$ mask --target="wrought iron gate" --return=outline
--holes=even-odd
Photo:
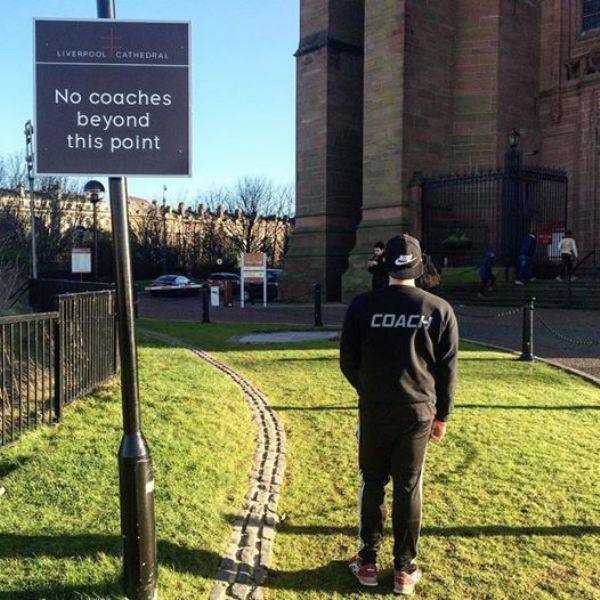
[[[422,235],[424,248],[437,260],[442,261],[446,258],[451,266],[478,264],[487,248],[493,249],[502,264],[509,265],[516,263],[520,241],[530,231],[537,235],[538,243],[534,260],[539,264],[551,264],[560,260],[558,245],[565,232],[567,218],[568,177],[564,171],[539,167],[517,167],[466,174],[457,174],[423,180],[422,213]]]

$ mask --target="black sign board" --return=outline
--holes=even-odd
[[[35,54],[36,173],[40,175],[191,176],[190,91],[190,24],[186,22],[146,22],[106,20],[57,20],[35,19],[34,24]]]

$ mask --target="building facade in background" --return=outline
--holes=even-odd
[[[286,258],[283,282],[284,295],[295,296],[318,280],[324,283],[328,300],[337,300],[367,287],[366,262],[374,243],[405,231],[421,235],[420,180],[425,177],[503,167],[511,129],[519,129],[522,163],[564,169],[568,177],[568,220],[583,253],[600,246],[600,2],[592,0],[301,0],[301,37],[297,57],[297,202],[296,225]]]
[[[200,204],[194,209],[180,202],[175,209],[169,204],[163,206],[155,200],[151,201],[130,195],[128,199],[130,225],[133,241],[143,245],[160,249],[165,247],[178,256],[177,264],[170,267],[192,272],[201,264],[223,258],[236,262],[241,250],[248,248],[252,251],[261,250],[267,253],[270,266],[280,266],[294,222],[292,218],[273,215],[247,215],[239,209],[232,212],[227,211],[220,205],[212,211]],[[37,220],[51,231],[56,231],[59,237],[67,235],[75,246],[78,242],[87,247],[91,243],[94,219],[93,206],[83,195],[67,193],[54,189],[35,193],[34,204]],[[29,235],[30,210],[30,196],[22,184],[15,189],[0,189],[0,218],[4,212],[13,215],[22,222]],[[111,233],[110,203],[106,200],[97,204],[97,216],[98,230],[107,234]],[[77,227],[83,227],[83,232],[79,241],[76,234]]]

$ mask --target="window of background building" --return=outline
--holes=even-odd
[[[582,0],[582,30],[585,31],[600,28],[600,0]]]

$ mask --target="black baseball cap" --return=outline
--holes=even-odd
[[[423,267],[421,246],[417,239],[407,234],[402,234],[391,239],[387,242],[384,252],[385,265],[389,275],[397,279],[418,279],[423,273]]]

